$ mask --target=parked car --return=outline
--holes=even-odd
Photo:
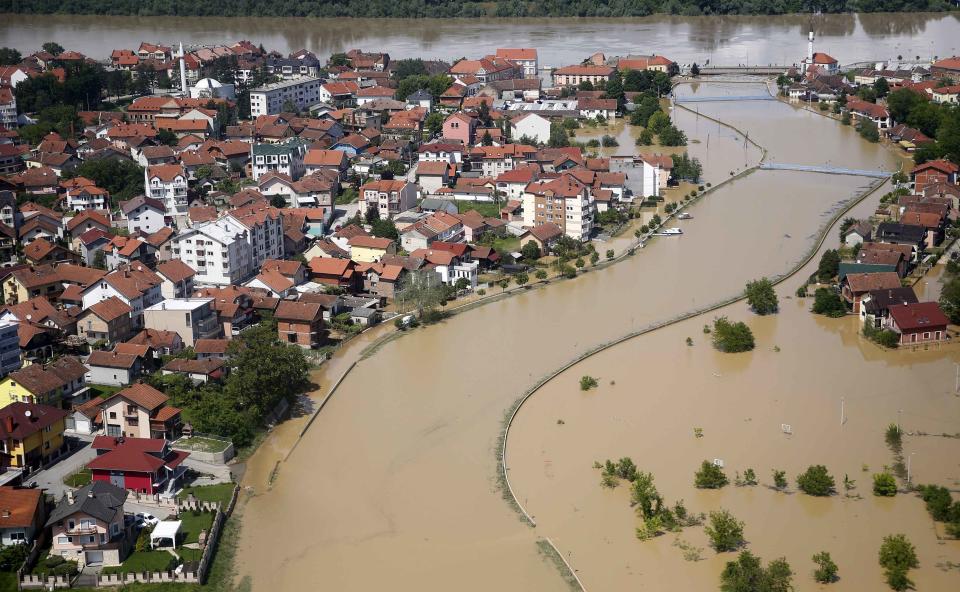
[[[137,513],[135,516],[137,525],[141,527],[146,526],[154,526],[160,521],[156,517],[151,514],[147,513]]]

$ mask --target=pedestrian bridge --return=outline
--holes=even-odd
[[[775,100],[775,97],[768,94],[761,95],[756,94],[754,95],[728,96],[700,96],[696,95],[684,96],[675,96],[673,100],[677,103],[719,102],[752,101],[764,101]]]
[[[887,178],[893,175],[893,171],[853,169],[823,165],[808,165],[765,162],[760,164],[759,168],[762,170],[777,170],[796,171],[843,175],[860,176],[875,178]]]

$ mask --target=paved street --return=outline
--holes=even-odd
[[[90,446],[90,440],[75,438],[71,438],[79,448],[74,450],[69,456],[62,458],[48,469],[36,472],[27,477],[25,484],[36,483],[39,487],[44,489],[58,500],[63,496],[67,488],[63,482],[64,478],[80,470],[84,465],[95,457],[95,453]]]

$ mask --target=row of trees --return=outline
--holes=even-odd
[[[936,138],[935,142],[918,147],[914,154],[914,160],[918,164],[937,158],[947,158],[955,162],[960,162],[960,109],[946,105],[940,105],[926,99],[910,89],[898,89],[887,96],[887,107],[894,120],[918,129],[930,138]]]
[[[491,2],[446,0],[423,1],[419,0],[349,0],[312,0],[308,2],[289,0],[247,0],[241,3],[230,0],[115,0],[105,3],[101,0],[33,0],[13,3],[12,12],[43,14],[65,13],[76,14],[199,16],[347,17],[442,18],[465,17],[640,17],[658,13],[694,16],[704,15],[756,14],[769,15],[818,12],[832,13],[896,11],[942,11],[951,9],[951,4],[943,0],[787,0],[592,0],[548,0],[544,2],[524,2],[517,0],[495,0]]]

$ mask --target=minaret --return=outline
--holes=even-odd
[[[184,97],[188,96],[188,91],[186,75],[185,62],[185,55],[182,43],[180,41],[179,48],[180,64],[180,68],[181,90]],[[811,42],[811,48],[812,46],[812,40]],[[811,37],[812,39],[812,32]]]
[[[808,65],[813,64],[814,46],[814,32],[810,30],[808,38],[808,50],[807,61]]]

